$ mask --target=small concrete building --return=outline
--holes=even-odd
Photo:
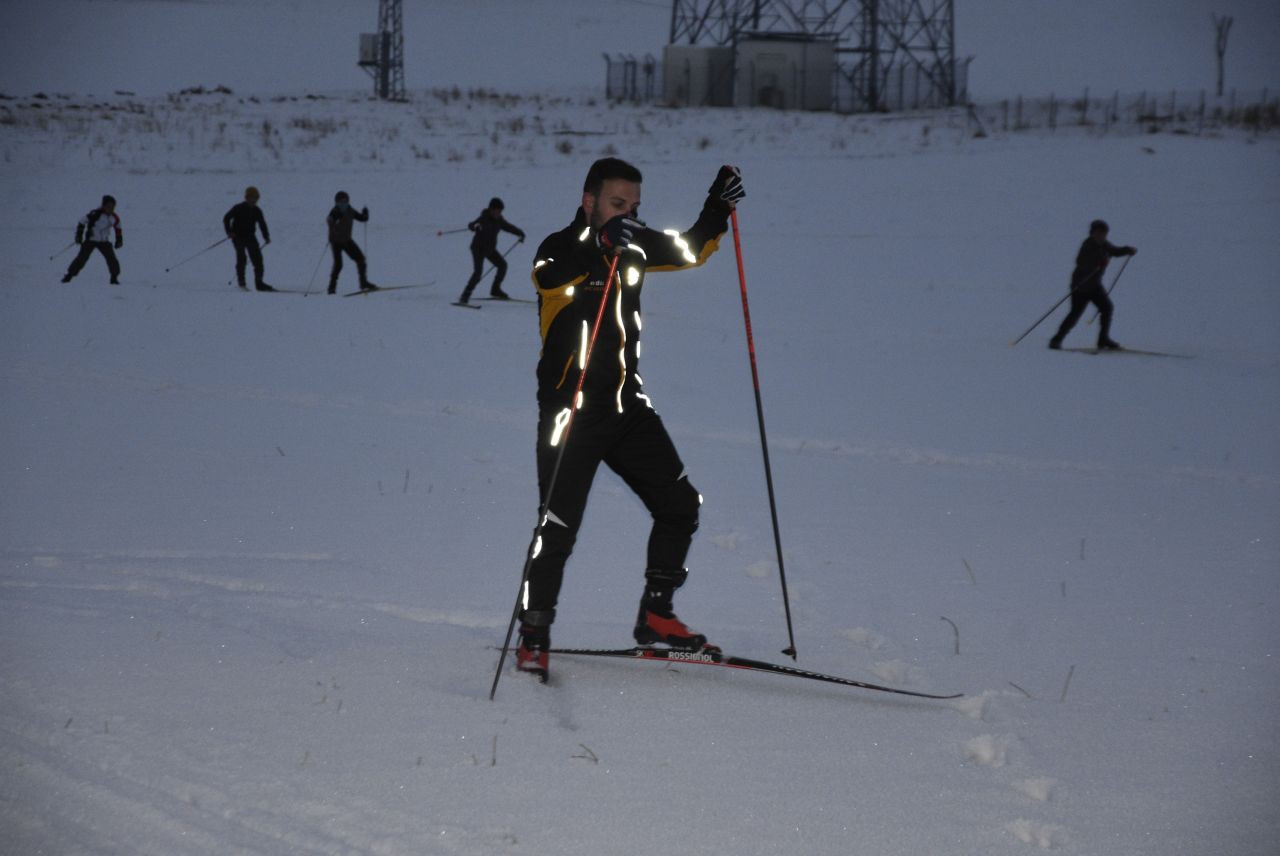
[[[737,43],[735,84],[733,102],[735,106],[749,107],[760,106],[782,109],[827,110],[832,109],[836,63],[836,39],[801,34],[757,33],[744,35]]]
[[[663,64],[663,88],[664,102],[671,106],[731,106],[733,102],[733,48],[729,46],[687,45],[668,44],[664,49]]]

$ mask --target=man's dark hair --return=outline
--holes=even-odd
[[[619,158],[607,157],[595,161],[589,169],[583,188],[584,193],[595,195],[600,193],[604,181],[611,179],[621,179],[638,184],[642,183],[642,174],[635,166]]]
[[[1109,233],[1109,225],[1104,220],[1096,219],[1090,223],[1090,234],[1101,232],[1102,233]]]
[[[109,195],[103,195],[101,205],[105,207],[106,205],[111,204],[115,204],[116,200],[113,196]]]

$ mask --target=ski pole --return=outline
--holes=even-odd
[[[1111,285],[1107,289],[1108,297],[1114,289],[1119,279],[1132,256],[1127,256],[1118,271]],[[1100,313],[1096,310],[1094,314],[1087,322],[1087,325],[1092,325],[1097,319]]]
[[[559,447],[539,512],[538,519],[527,551],[522,573],[522,577],[491,687],[489,698],[493,701],[525,594],[530,570],[550,508],[550,502],[568,443],[570,433],[579,404],[582,389],[591,357],[617,271],[620,256],[615,254],[610,266],[609,274],[588,342],[573,396],[570,402],[569,413],[559,440]]]
[[[324,257],[324,251],[328,246],[327,238],[325,243],[322,247],[322,251],[315,267],[312,275],[304,292],[304,297],[310,295],[311,287],[317,274]]]
[[[1072,296],[1074,289],[1072,289],[1058,301],[1042,316],[1021,335],[1009,344],[1011,348],[1018,344],[1055,311],[1057,310],[1060,305]]]
[[[1059,300],[1043,315],[1022,334],[1009,344],[1011,348],[1018,344],[1056,310],[1064,302],[1068,299],[1076,292],[1076,286],[1069,289],[1068,293]],[[1099,271],[1096,270],[1080,282],[1086,281]]]
[[[479,280],[477,280],[477,285],[489,276],[489,274],[496,270],[496,266],[490,266],[488,270],[484,272]],[[509,247],[508,250],[502,253],[502,258],[506,258],[509,253],[515,249],[515,248],[521,241],[519,239]]]
[[[231,239],[231,237],[227,236],[205,248],[191,256],[170,266],[165,268],[166,274],[175,268],[184,264],[198,257]]]
[[[455,229],[447,230],[437,230],[437,236],[440,236],[458,233],[466,231],[470,231],[469,227],[464,227]]]
[[[751,324],[737,215],[735,207],[731,212],[731,220],[742,302],[747,345],[750,362],[769,504],[778,565],[789,644],[781,653],[790,656],[793,660],[797,658],[779,529],[774,489],[769,456],[752,328]]]
[[[64,253],[73,246],[75,246],[77,242],[73,241],[64,247],[56,253],[50,256],[48,260],[52,261]]]

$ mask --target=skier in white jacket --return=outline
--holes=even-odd
[[[122,247],[123,239],[119,216],[115,214],[116,199],[110,195],[104,195],[100,207],[91,211],[80,220],[76,228],[75,241],[81,248],[71,263],[61,281],[66,284],[79,273],[95,249],[99,250],[106,259],[111,284],[119,284],[120,265],[114,251]]]

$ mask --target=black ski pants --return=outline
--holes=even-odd
[[[362,285],[366,282],[366,258],[354,240],[349,240],[342,245],[330,243],[333,259],[329,285],[335,286],[343,266],[343,253],[350,257],[357,266],[359,280]]]
[[[253,267],[256,286],[263,283],[264,268],[263,259],[260,246],[256,238],[245,238],[234,237],[233,241],[236,257],[236,264],[235,269],[237,281],[241,287],[245,287],[246,257]]]
[[[522,594],[526,619],[538,613],[538,624],[551,624],[563,579],[565,564],[573,549],[597,469],[603,462],[637,495],[653,518],[647,546],[646,569],[682,570],[698,521],[701,497],[687,479],[684,466],[659,416],[650,407],[637,404],[623,414],[579,411],[571,427],[534,558],[530,566],[527,589]],[[560,411],[543,409],[539,417],[537,455],[540,496],[545,497],[560,448],[551,444]]]
[[[486,249],[472,246],[471,253],[473,260],[473,273],[467,283],[462,294],[462,300],[467,300],[482,277],[483,264],[487,260],[495,266],[495,276],[491,286],[491,295],[499,292],[508,267],[507,263],[501,254],[497,252],[496,247],[491,247]]]
[[[86,263],[95,249],[101,252],[106,260],[110,276],[113,280],[118,278],[121,269],[111,242],[83,241],[80,246],[80,250],[69,266],[67,272],[67,277],[73,277],[79,273]]]
[[[1099,312],[1100,327],[1098,340],[1099,344],[1110,341],[1110,329],[1114,306],[1100,281],[1093,284],[1076,288],[1071,295],[1070,311],[1061,324],[1053,340],[1060,343],[1073,327],[1090,304],[1095,305]]]

